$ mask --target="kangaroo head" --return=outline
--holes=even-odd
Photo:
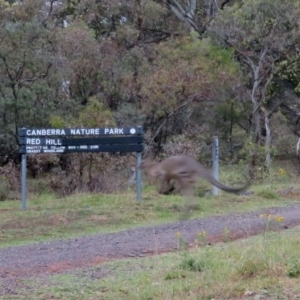
[[[148,172],[151,177],[158,177],[164,175],[164,171],[161,169],[160,164],[149,158],[145,158],[141,163],[140,165],[140,169],[145,170]]]
[[[146,157],[141,163],[139,167],[143,170],[144,169],[148,170],[150,168],[157,163],[152,159],[150,157]]]

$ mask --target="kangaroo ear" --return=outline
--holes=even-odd
[[[153,152],[152,154],[149,150],[146,154],[145,152],[144,159],[144,161],[153,161],[154,159],[154,157]]]
[[[144,169],[150,166],[154,163],[153,157],[154,156],[148,153],[147,154],[142,161],[139,167],[140,169]]]

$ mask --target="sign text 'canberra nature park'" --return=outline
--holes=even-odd
[[[88,135],[117,135],[132,134],[136,134],[137,132],[135,128],[69,128],[67,129],[20,129],[21,133],[21,134],[18,135],[25,136],[72,136],[83,135],[81,136]]]

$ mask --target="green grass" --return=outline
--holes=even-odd
[[[143,198],[141,203],[136,202],[134,190],[130,190],[126,193],[113,195],[96,195],[79,194],[64,198],[57,198],[52,195],[43,194],[38,196],[34,195],[29,195],[27,203],[27,211],[20,211],[20,201],[0,201],[0,247],[24,244],[39,241],[71,237],[102,232],[113,232],[143,225],[151,225],[169,222],[178,221],[185,202],[183,198],[179,195],[167,196],[159,195],[154,188],[146,187],[143,192]],[[222,193],[218,197],[207,195],[198,199],[199,207],[193,211],[191,218],[196,218],[214,215],[220,215],[233,212],[243,212],[257,210],[269,207],[282,206],[297,201],[297,195],[292,199],[280,196],[276,191],[284,188],[284,185],[269,184],[271,185],[256,186],[249,188],[256,192],[252,195],[244,196]]]
[[[71,274],[52,275],[46,280],[27,281],[20,284],[19,294],[11,297],[0,298],[8,300],[13,299],[42,299],[76,300],[117,299],[139,300],[144,299],[220,299],[224,300],[235,299],[300,299],[300,261],[299,256],[300,234],[300,227],[282,232],[270,232],[254,237],[233,242],[211,246],[195,246],[192,250],[148,257],[122,260],[102,264],[96,267],[77,271]]]

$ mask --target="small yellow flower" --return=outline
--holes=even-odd
[[[224,227],[223,230],[225,234],[228,234],[229,233],[229,229],[226,227]]]
[[[280,216],[276,216],[276,221],[280,223],[283,222],[284,218],[285,217]]]
[[[201,237],[206,237],[206,232],[204,231],[200,231],[202,232],[198,233],[198,236]]]
[[[277,172],[278,175],[281,176],[285,176],[287,173],[287,171],[282,168],[279,168]]]
[[[284,218],[285,217],[279,216],[278,216],[270,214],[260,214],[260,218],[265,218],[265,216],[268,221],[274,220],[280,223],[283,222]]]
[[[181,234],[178,230],[175,234],[175,235],[177,238],[181,237]]]

